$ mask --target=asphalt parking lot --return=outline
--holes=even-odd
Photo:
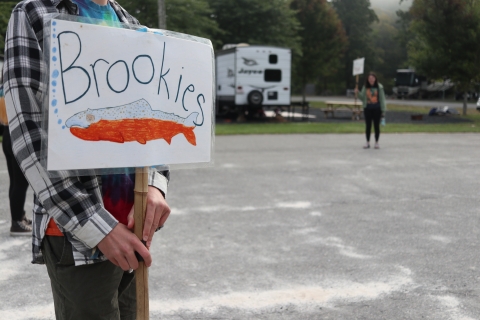
[[[216,137],[215,165],[209,168],[173,170],[168,197],[172,213],[165,227],[154,239],[152,250],[154,264],[150,270],[150,293],[151,319],[480,319],[480,218],[480,151],[478,134],[390,134],[381,136],[381,150],[362,150],[363,135],[264,135]],[[0,319],[54,319],[53,305],[45,266],[30,265],[30,239],[9,237],[8,178],[4,157],[0,152],[0,249]],[[27,211],[31,208],[31,193],[28,198]]]

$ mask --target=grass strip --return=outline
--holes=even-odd
[[[321,134],[364,133],[365,125],[363,121],[354,121],[342,123],[309,122],[267,123],[216,124],[216,135],[222,135],[259,134],[303,134],[301,133]],[[389,124],[381,128],[382,133],[476,133],[480,132],[480,113],[474,109],[468,109],[467,116],[457,116],[469,120],[469,122],[436,124],[414,123],[405,123],[399,124],[395,123]],[[431,107],[406,106],[390,104],[386,112],[391,111],[406,112],[414,114],[426,114],[430,111]],[[311,102],[312,108],[322,108],[326,107],[325,102]]]
[[[359,133],[364,133],[365,127],[364,122],[357,122],[353,123],[281,123],[235,124],[216,124],[216,135],[233,135],[256,134],[336,134]],[[437,124],[389,124],[381,128],[382,133],[472,133],[476,133],[480,132],[480,120],[473,123]]]

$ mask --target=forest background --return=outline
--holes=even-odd
[[[476,0],[265,0],[117,0],[124,8],[137,17],[142,24],[152,28],[159,27],[159,4],[166,7],[166,29],[211,39],[216,51],[226,44],[245,43],[253,45],[270,45],[291,48],[293,53],[292,81],[294,93],[302,93],[306,85],[318,95],[344,95],[347,89],[353,89],[355,85],[352,69],[353,60],[362,56],[366,58],[365,72],[374,71],[385,87],[387,94],[391,94],[397,69],[411,67],[415,68],[427,76],[438,80],[452,78],[462,91],[468,91],[476,84],[478,71],[472,66],[480,56],[480,23],[471,21],[480,21],[480,1]],[[0,51],[3,51],[6,28],[11,11],[18,1],[0,1]],[[458,43],[457,49],[464,52],[462,57],[447,56],[452,42]],[[452,67],[450,59],[472,60]],[[449,33],[452,23],[458,24],[458,28]],[[463,75],[467,70],[468,76]],[[466,56],[465,51],[471,55]]]

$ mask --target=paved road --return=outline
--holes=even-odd
[[[437,100],[411,100],[391,99],[387,99],[387,104],[392,104],[410,106],[421,106],[436,107],[440,107],[447,106],[457,108],[463,108],[463,102],[456,101],[456,102]],[[309,96],[306,101],[338,101],[353,100],[353,98],[350,98],[338,96],[332,96],[328,97],[320,96]],[[468,109],[476,108],[476,101],[472,101],[467,104]],[[301,101],[303,98],[296,96],[292,97],[292,101]]]
[[[150,275],[151,319],[476,319],[480,319],[480,260],[480,205],[479,201],[480,153],[478,134],[394,134],[381,136],[382,150],[362,150],[363,135],[276,135],[216,137],[216,165],[211,168],[173,171],[168,198],[173,211],[167,225],[154,240],[153,253],[155,262]],[[53,308],[45,267],[29,265],[30,249],[29,240],[8,237],[7,176],[3,157],[0,162],[0,221],[0,319],[53,319]]]

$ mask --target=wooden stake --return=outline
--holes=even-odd
[[[355,106],[357,102],[358,89],[359,77],[359,76],[360,75],[356,75],[356,85],[355,89],[356,87],[355,94]]]
[[[146,168],[136,168],[135,182],[135,186],[134,190],[135,194],[134,203],[134,218],[135,222],[134,229],[134,233],[141,241],[143,237],[143,229],[145,217],[147,201],[148,183],[148,167]],[[149,302],[148,279],[148,270],[143,261],[139,263],[139,267],[135,272],[136,280],[137,320],[149,320]]]
[[[167,27],[167,23],[166,18],[167,20],[166,11],[165,0],[158,0],[158,10],[159,24],[159,28],[165,30]]]

